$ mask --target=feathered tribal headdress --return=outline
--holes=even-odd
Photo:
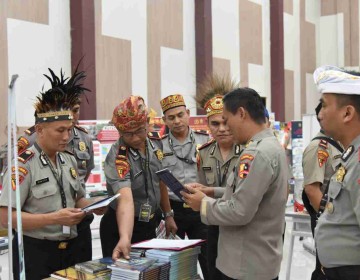
[[[221,77],[215,74],[214,75],[208,76],[200,86],[199,89],[199,95],[195,98],[198,105],[206,111],[207,117],[217,114],[222,114],[223,110],[223,104],[222,99],[225,94],[239,87],[239,84],[232,80],[229,76]]]
[[[72,119],[72,114],[71,109],[80,102],[81,95],[90,90],[82,86],[86,75],[84,71],[78,72],[78,65],[72,77],[64,78],[64,74],[62,70],[60,70],[60,77],[56,76],[54,72],[49,68],[51,77],[45,74],[43,75],[51,82],[51,88],[45,92],[41,92],[37,97],[37,101],[34,105],[35,109],[35,115],[36,123],[48,122]]]

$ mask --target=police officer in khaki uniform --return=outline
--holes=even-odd
[[[118,202],[111,204],[107,212],[102,218],[100,226],[100,233],[103,256],[112,256],[114,260],[121,256],[129,259],[130,244],[148,239],[155,238],[156,220],[153,215],[160,206],[165,215],[167,234],[176,232],[176,226],[173,219],[166,186],[161,182],[155,172],[162,169],[161,161],[163,157],[160,138],[154,133],[147,133],[147,109],[142,98],[138,96],[131,96],[124,100],[114,109],[112,122],[118,130],[121,136],[118,141],[113,144],[106,158],[104,167],[108,193],[112,194],[121,193]]]
[[[39,95],[35,104],[35,116],[36,122],[35,129],[37,134],[35,144],[18,156],[19,164],[18,170],[19,187],[15,183],[15,169],[9,170],[5,173],[4,187],[0,200],[0,213],[2,225],[7,225],[7,206],[13,207],[13,225],[16,229],[15,188],[20,187],[20,200],[22,221],[25,264],[25,271],[27,279],[42,279],[49,276],[52,272],[73,265],[77,262],[77,252],[75,244],[78,242],[76,225],[85,217],[85,213],[76,207],[84,207],[91,203],[84,198],[85,194],[77,175],[77,165],[74,156],[66,151],[70,133],[73,126],[73,118],[70,109],[75,104],[71,103],[84,91],[81,82],[85,74],[77,71],[70,79],[64,79],[63,73],[59,79],[50,69],[52,76],[50,80],[52,87],[47,91]],[[14,272],[15,280],[19,277],[17,240],[16,235],[13,240],[14,248],[13,252]],[[9,205],[8,192],[12,194],[12,204]],[[12,177],[12,184],[8,185],[8,176]]]
[[[324,134],[324,130],[321,130],[312,140],[306,148],[303,154],[303,158],[302,162],[303,166],[304,182],[304,190],[302,196],[304,205],[311,217],[311,228],[313,235],[318,216],[325,210],[327,199],[327,189],[329,180],[334,173],[336,167],[339,163],[341,155],[343,151],[341,145],[334,140]],[[321,270],[321,266],[316,252],[316,266],[311,279],[316,280],[326,279]],[[321,108],[321,102],[315,109],[317,118]]]
[[[169,134],[162,137],[163,151],[163,167],[169,169],[178,180],[184,184],[194,182],[197,176],[196,160],[198,148],[209,140],[208,134],[204,132],[192,130],[189,126],[190,111],[186,107],[183,96],[179,94],[175,94],[166,97],[160,101],[163,113],[163,121],[169,129]],[[169,193],[170,203],[175,215],[174,218],[178,228],[177,236],[183,238],[187,235],[189,239],[206,239],[207,235],[207,226],[202,223],[200,219],[199,213],[195,212],[182,201],[168,188]],[[206,255],[206,243],[202,247],[199,257],[200,266],[205,280],[208,279]]]
[[[240,154],[240,145],[234,144],[234,139],[222,117],[223,105],[222,98],[224,94],[233,90],[237,86],[228,78],[224,78],[214,75],[209,78],[202,84],[199,96],[198,103],[205,111],[208,118],[208,125],[210,132],[213,137],[210,141],[200,147],[197,160],[198,168],[198,177],[197,182],[205,186],[200,190],[211,197],[217,198],[221,198],[225,191],[225,187],[228,176],[230,175],[236,164]],[[216,262],[218,247],[219,226],[215,225],[208,226],[207,243],[207,256],[209,275],[209,279],[217,280],[222,278],[221,273],[216,267]]]
[[[319,259],[324,273],[329,280],[337,279],[356,280],[360,279],[360,196],[359,179],[360,169],[359,158],[360,136],[360,77],[347,73],[343,70],[333,66],[323,66],[315,70],[314,79],[318,89],[322,95],[321,99],[322,107],[319,114],[321,126],[325,133],[341,143],[345,150],[340,159],[340,163],[337,167],[335,174],[331,177],[328,192],[328,199],[324,213],[320,216],[315,231],[315,238]]]
[[[202,222],[211,225],[219,225],[219,233],[218,256],[216,265],[223,275],[222,279],[252,279],[263,280],[276,279],[279,272],[282,256],[282,236],[284,224],[285,208],[287,197],[287,166],[285,152],[270,129],[266,128],[264,108],[260,97],[257,92],[249,88],[239,88],[225,95],[223,99],[224,104],[223,119],[229,127],[236,143],[245,145],[237,165],[227,180],[224,195],[221,199],[210,198],[200,191],[189,186],[188,189],[192,194],[182,193],[187,204],[195,210],[200,211]]]

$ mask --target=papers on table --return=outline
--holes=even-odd
[[[186,240],[179,240],[159,239],[152,239],[150,240],[141,242],[134,244],[132,244],[132,248],[139,248],[156,249],[177,250],[182,250],[189,247],[192,247],[201,243],[205,241],[200,239]]]

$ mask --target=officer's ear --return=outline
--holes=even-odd
[[[35,130],[38,135],[41,135],[42,134],[45,127],[45,123],[40,123],[35,125]]]
[[[237,115],[242,119],[244,119],[246,115],[246,109],[245,111],[244,107],[239,107],[237,111]]]
[[[347,105],[346,107],[345,105],[344,112],[344,122],[348,122],[352,120],[355,116],[356,115],[356,111],[355,107],[351,105]]]

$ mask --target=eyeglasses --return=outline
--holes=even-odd
[[[129,138],[127,139],[131,138],[136,135],[137,136],[144,136],[146,133],[146,128],[141,128],[136,131],[132,132],[124,132],[120,134],[125,138]]]

